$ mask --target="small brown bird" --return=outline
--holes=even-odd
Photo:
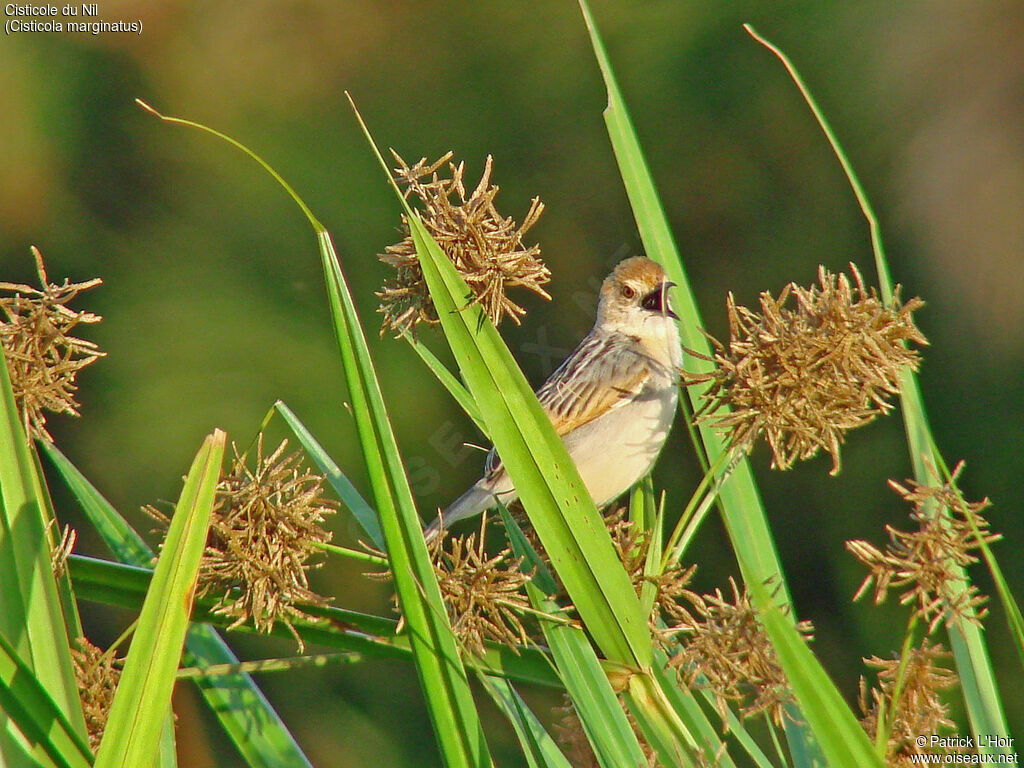
[[[621,262],[603,282],[595,326],[537,392],[538,399],[574,461],[582,479],[598,508],[606,507],[649,472],[661,450],[673,422],[678,400],[678,379],[682,356],[675,314],[668,303],[667,292],[672,285],[659,264],[644,257],[634,257]],[[510,505],[519,496],[493,448],[486,459],[484,476],[445,510],[424,532],[429,541],[458,520],[474,516],[501,503]]]

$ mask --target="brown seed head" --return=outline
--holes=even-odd
[[[973,584],[962,589],[962,569],[978,560],[975,551],[981,547],[981,542],[992,543],[1002,538],[999,534],[990,533],[989,524],[980,513],[991,504],[987,499],[974,503],[966,502],[955,483],[963,468],[963,461],[955,467],[949,482],[925,486],[908,479],[905,486],[890,480],[890,486],[914,507],[909,516],[918,527],[916,531],[904,532],[886,525],[890,540],[884,551],[863,540],[847,541],[847,549],[870,570],[853,598],[860,599],[874,583],[875,604],[883,602],[890,589],[901,590],[900,604],[913,604],[916,616],[929,623],[929,632],[933,632],[943,619],[949,624],[960,618],[979,623],[986,613],[983,605],[986,599]]]
[[[551,298],[541,286],[549,281],[551,274],[541,259],[539,245],[524,246],[523,237],[539,218],[545,206],[535,197],[522,225],[517,227],[513,219],[502,217],[495,208],[494,201],[499,189],[491,184],[492,158],[488,155],[480,182],[468,196],[463,182],[464,164],[449,163],[451,151],[430,165],[424,158],[410,167],[392,150],[398,164],[394,176],[408,198],[414,196],[421,200],[423,222],[430,233],[461,274],[473,293],[473,302],[479,304],[496,325],[506,316],[518,323],[525,310],[506,296],[507,288],[522,286],[546,298]],[[422,322],[437,323],[438,319],[421,270],[407,219],[402,215],[404,240],[387,248],[378,258],[396,270],[396,274],[377,294],[381,301],[380,311],[384,316],[381,334],[393,329],[399,336]],[[447,162],[450,178],[440,177],[438,171]]]
[[[262,432],[256,442],[255,469],[249,469],[246,456],[233,445],[235,457],[231,471],[218,482],[207,545],[200,567],[197,596],[220,592],[220,602],[214,612],[236,618],[229,630],[250,620],[259,632],[270,632],[277,620],[289,628],[302,652],[304,644],[292,625],[291,619],[312,620],[301,605],[326,605],[330,600],[309,589],[307,573],[321,564],[309,562],[320,551],[316,544],[330,542],[331,534],[322,527],[325,517],[336,512],[337,503],[323,497],[323,478],[306,470],[300,473],[301,451],[285,456],[287,441],[283,441],[271,455],[264,457]],[[158,519],[167,519],[151,506],[144,510]]]
[[[122,670],[114,666],[115,654],[106,654],[82,636],[75,641],[76,647],[71,647],[71,653],[75,677],[85,717],[90,748],[95,752],[99,745],[105,729],[110,708]]]
[[[52,519],[48,526],[47,537],[51,544],[51,567],[56,578],[60,578],[64,575],[67,565],[67,561],[73,551],[77,538],[77,532],[69,526],[64,527],[59,541],[55,541],[53,531],[56,525],[56,520]]]
[[[897,287],[891,306],[884,306],[873,289],[867,290],[857,269],[850,264],[854,282],[819,268],[819,285],[806,289],[790,283],[777,298],[762,292],[760,314],[737,305],[730,293],[727,304],[731,336],[728,347],[709,336],[714,346],[716,369],[710,374],[684,374],[685,385],[710,384],[699,415],[729,433],[732,444],[748,450],[763,433],[773,454],[773,468],[786,469],[799,459],[808,459],[824,449],[833,459],[832,475],[840,468],[840,446],[847,431],[863,425],[891,409],[890,397],[899,391],[899,378],[904,365],[916,371],[920,358],[905,343],[927,344],[910,316],[923,303],[917,298],[900,305]],[[715,413],[722,403],[731,406],[731,413]]]
[[[740,713],[745,717],[765,712],[781,727],[787,705],[794,700],[772,645],[759,621],[746,591],[741,592],[731,578],[732,599],[726,599],[720,590],[702,596],[700,601],[692,606],[697,618],[682,616],[672,631],[681,636],[682,648],[670,661],[686,684],[709,687],[713,692],[724,722],[729,702],[740,702]],[[797,629],[808,638],[813,630],[808,621],[797,623]]]
[[[14,294],[9,296],[0,295],[0,340],[6,360],[16,403],[22,415],[27,436],[48,439],[45,411],[79,416],[79,405],[75,398],[77,372],[105,354],[93,343],[70,335],[78,324],[90,324],[100,322],[100,316],[82,311],[71,311],[67,306],[79,293],[103,283],[99,278],[80,283],[51,284],[48,280],[40,251],[32,247],[42,289],[20,284],[0,282],[0,293]]]
[[[878,686],[868,690],[867,680],[861,677],[859,703],[864,716],[860,721],[871,738],[875,742],[880,714],[885,717],[888,729],[887,764],[899,767],[912,765],[911,756],[933,753],[931,745],[918,746],[918,737],[952,731],[956,724],[950,719],[948,706],[941,701],[939,692],[956,686],[959,682],[956,673],[938,663],[952,657],[940,644],[932,644],[924,637],[921,648],[910,648],[899,686],[901,658],[883,659],[873,656],[864,660],[869,667],[877,670]],[[943,748],[940,754],[946,754],[947,750]]]

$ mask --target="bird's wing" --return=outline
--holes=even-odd
[[[620,334],[597,336],[592,333],[586,337],[537,392],[538,398],[559,436],[563,436],[612,410],[628,403],[638,395],[651,374],[651,361],[639,348],[634,338]],[[502,469],[501,461],[493,448],[488,455],[485,467],[485,476],[492,477]]]
[[[549,416],[558,434],[562,436],[633,400],[641,391],[651,374],[650,359],[639,350],[637,340],[621,334],[602,336],[589,335],[553,374],[537,393],[540,403]]]

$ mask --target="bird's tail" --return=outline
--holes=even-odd
[[[447,529],[454,523],[460,520],[474,516],[496,505],[496,497],[493,491],[483,486],[482,481],[474,485],[457,499],[430,524],[424,530],[424,535],[428,543],[437,537],[442,528]]]

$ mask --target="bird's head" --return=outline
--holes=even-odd
[[[643,335],[660,332],[662,327],[670,323],[674,329],[674,321],[677,317],[669,304],[668,289],[675,285],[667,277],[661,266],[648,258],[638,256],[621,261],[603,282],[598,309],[597,326],[622,332],[631,335]]]

